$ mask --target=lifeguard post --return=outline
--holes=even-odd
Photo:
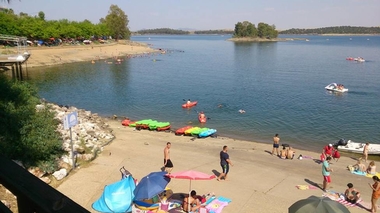
[[[8,35],[4,35],[0,34],[0,71],[6,71],[12,69],[12,78],[23,79],[22,72],[22,66],[29,58],[31,54],[27,50],[28,45],[28,41],[26,37],[21,37]]]

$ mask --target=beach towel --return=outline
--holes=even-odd
[[[301,190],[313,189],[317,189],[317,187],[310,185],[296,185],[296,189],[297,188]]]
[[[322,194],[323,197],[327,197],[344,205],[350,207],[357,207],[359,203],[363,202],[362,201],[361,197],[356,203],[352,203],[345,200],[344,195],[342,193],[338,193],[333,191],[328,191]]]
[[[209,212],[210,213],[221,213],[223,208],[228,205],[231,201],[232,200],[227,198],[220,196],[219,197],[213,200],[207,205],[206,204],[206,208]]]
[[[367,172],[366,177],[373,178],[371,177],[376,176],[380,177],[380,173],[378,171],[375,175],[371,174],[368,174]]]

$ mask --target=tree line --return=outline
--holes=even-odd
[[[275,25],[270,25],[266,23],[260,22],[256,29],[255,25],[248,21],[243,21],[245,22],[238,22],[235,26],[233,37],[238,38],[247,38],[245,37],[254,38],[269,38],[267,39],[273,38],[277,38],[278,36],[278,32],[276,29]]]
[[[219,34],[217,35],[224,34],[232,34],[235,32],[232,30],[200,30],[198,31],[194,31],[194,34]]]
[[[346,26],[337,26],[333,27],[329,27],[310,29],[304,29],[294,28],[282,31],[280,31],[280,34],[380,34],[380,27],[366,27]]]
[[[116,5],[111,5],[107,15],[99,20],[99,23],[95,24],[88,20],[80,21],[82,22],[70,21],[68,19],[54,20],[45,20],[45,16],[44,12],[40,11],[37,16],[31,16],[26,13],[21,12],[16,15],[12,9],[3,9],[0,13],[0,34],[20,36],[26,37],[29,39],[39,39],[46,40],[52,38],[80,38],[89,39],[92,37],[111,36],[116,39],[130,39],[130,32],[128,28],[128,16]]]
[[[135,34],[145,35],[143,34],[161,34],[178,35],[185,35],[191,33],[188,31],[179,30],[167,28],[157,28],[155,29],[145,29],[137,31],[136,30]]]

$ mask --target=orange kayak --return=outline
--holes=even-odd
[[[197,101],[193,101],[193,102],[182,104],[182,108],[189,108],[197,105]]]
[[[191,126],[187,126],[183,127],[175,131],[175,135],[181,135],[185,134],[185,131],[193,127]]]
[[[137,121],[132,121],[128,119],[126,119],[122,121],[122,125],[125,126],[130,126],[128,125],[133,124]]]

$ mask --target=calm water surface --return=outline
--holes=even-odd
[[[168,53],[127,59],[120,65],[103,63],[78,63],[46,68],[29,69],[28,80],[38,86],[41,96],[52,102],[86,109],[104,116],[118,115],[140,120],[148,118],[171,122],[175,129],[189,124],[198,125],[196,111],[204,111],[210,119],[205,126],[218,129],[219,135],[270,143],[274,134],[279,132],[282,142],[305,148],[316,149],[327,143],[335,142],[341,138],[350,139],[355,141],[380,143],[380,115],[380,36],[331,36],[307,36],[309,41],[295,41],[271,43],[236,43],[225,41],[230,36],[207,36],[192,35],[188,36],[134,36],[132,40],[148,43],[154,48],[168,49]],[[344,84],[350,90],[347,94],[337,94],[327,92],[323,87],[333,82]],[[198,100],[199,104],[191,110],[182,109],[183,98],[184,99]],[[361,56],[366,59],[366,63],[358,63],[344,60],[348,56],[355,57]],[[239,114],[238,109],[244,109],[247,113]]]

